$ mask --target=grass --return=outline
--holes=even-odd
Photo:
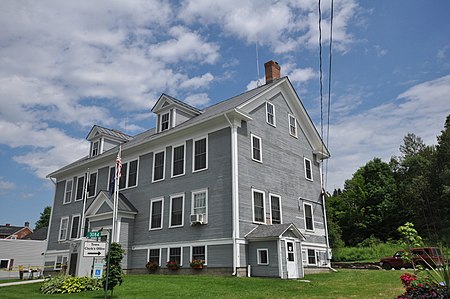
[[[391,256],[399,250],[403,249],[400,245],[388,243],[380,243],[375,245],[364,247],[346,247],[333,249],[333,261],[336,262],[362,261],[366,262],[370,261],[372,262],[377,261],[381,258],[387,256]]]
[[[210,276],[154,275],[126,275],[122,286],[115,287],[114,298],[192,298],[196,297],[207,298],[393,298],[404,292],[399,278],[403,271],[352,270],[341,270],[336,273],[314,274],[307,275],[304,279],[311,282],[304,282],[297,280],[286,280],[266,278],[245,278]],[[39,292],[40,283],[5,287],[0,288],[0,297],[7,298],[103,298],[103,291],[89,292],[65,295],[44,295]]]

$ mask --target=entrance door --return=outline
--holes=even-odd
[[[295,243],[292,241],[287,241],[286,243],[287,257],[287,270],[288,278],[298,278],[298,270],[297,261],[295,253]]]
[[[67,274],[74,276],[76,275],[76,270],[78,254],[76,253],[72,253],[70,257],[69,273]]]

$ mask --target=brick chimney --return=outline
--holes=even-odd
[[[274,61],[270,60],[272,61],[269,61],[264,64],[265,70],[265,76],[266,84],[271,83],[272,81],[280,78],[280,67],[278,63]]]
[[[7,222],[5,226],[8,227],[11,225],[8,223]]]
[[[29,222],[27,220],[25,223],[25,227],[29,227]]]

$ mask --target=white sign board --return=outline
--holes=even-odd
[[[104,257],[106,254],[106,242],[85,242],[84,245],[83,252],[83,256],[86,257]]]
[[[104,264],[102,263],[95,263],[94,265],[93,274],[93,278],[99,279],[102,278]]]

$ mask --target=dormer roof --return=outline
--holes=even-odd
[[[153,112],[157,114],[162,111],[164,111],[173,107],[174,107],[194,116],[196,116],[202,113],[202,111],[188,104],[173,97],[163,93],[159,98],[151,110]]]
[[[120,142],[125,142],[132,139],[132,136],[130,136],[124,133],[114,129],[109,129],[98,125],[94,125],[91,129],[86,138],[89,141],[100,138],[101,137],[105,137],[112,140]]]

